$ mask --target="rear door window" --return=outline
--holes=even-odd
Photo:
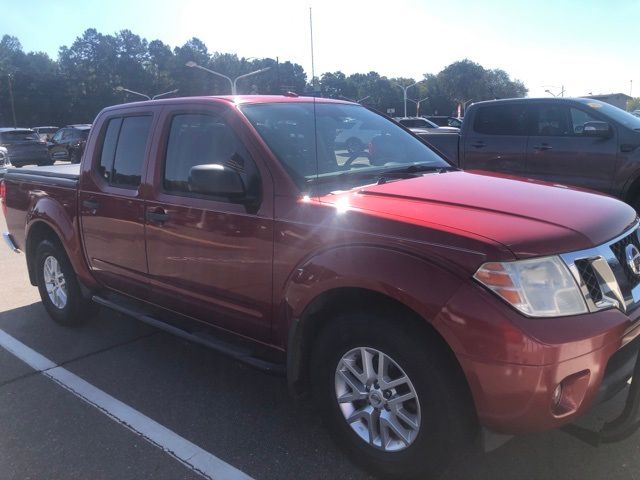
[[[112,185],[125,188],[136,188],[140,185],[145,155],[150,129],[152,117],[148,115],[142,116],[120,117],[110,119],[107,124],[100,151],[100,160],[96,167],[97,175]]]
[[[505,104],[503,105],[492,105],[479,107],[475,117],[474,130],[477,133],[489,135],[526,135],[527,115],[527,110],[525,104]]]
[[[126,117],[123,119],[117,144],[114,161],[111,181],[112,185],[134,188],[140,186],[143,163],[151,124],[151,116],[137,116],[133,117]]]

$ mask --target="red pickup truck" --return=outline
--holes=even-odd
[[[635,210],[607,196],[495,173],[463,172],[450,165],[418,138],[390,120],[354,103],[290,96],[197,97],[126,104],[105,109],[97,116],[80,165],[8,170],[1,189],[8,231],[4,238],[13,250],[24,252],[30,277],[52,319],[67,326],[84,321],[95,303],[113,308],[269,371],[286,373],[293,394],[312,398],[339,441],[361,463],[382,475],[406,478],[438,473],[457,453],[490,431],[510,435],[562,427],[621,389],[629,387],[627,408],[621,417],[590,438],[608,442],[633,432],[640,396],[636,383],[627,384],[634,372],[640,340],[640,244]],[[339,138],[353,124],[366,124],[365,149],[349,150]]]

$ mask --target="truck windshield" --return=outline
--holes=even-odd
[[[640,117],[635,116],[630,113],[623,110],[610,104],[596,100],[590,100],[584,103],[591,108],[611,118],[615,121],[630,129],[640,130]]]
[[[340,189],[352,188],[388,171],[417,166],[422,170],[428,169],[449,168],[449,164],[423,143],[390,120],[358,105],[304,102],[306,103],[280,103],[247,105],[240,108],[303,192],[319,193],[319,189],[331,191],[332,180],[340,185]],[[366,172],[372,175],[361,175]]]

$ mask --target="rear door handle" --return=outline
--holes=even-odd
[[[152,207],[146,211],[146,219],[153,222],[162,223],[166,222],[169,218],[169,214],[161,207]]]
[[[482,148],[486,146],[486,144],[482,141],[478,141],[470,145],[475,148]]]
[[[553,149],[551,148],[553,147],[547,144],[541,144],[539,145],[533,146],[534,151],[535,150],[542,151]]]

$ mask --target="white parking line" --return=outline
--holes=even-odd
[[[178,460],[189,468],[206,477],[215,480],[252,480],[249,476],[139,412],[113,397],[48,359],[0,329],[0,346],[8,351],[37,371],[48,377],[73,394],[127,428],[133,431]]]

